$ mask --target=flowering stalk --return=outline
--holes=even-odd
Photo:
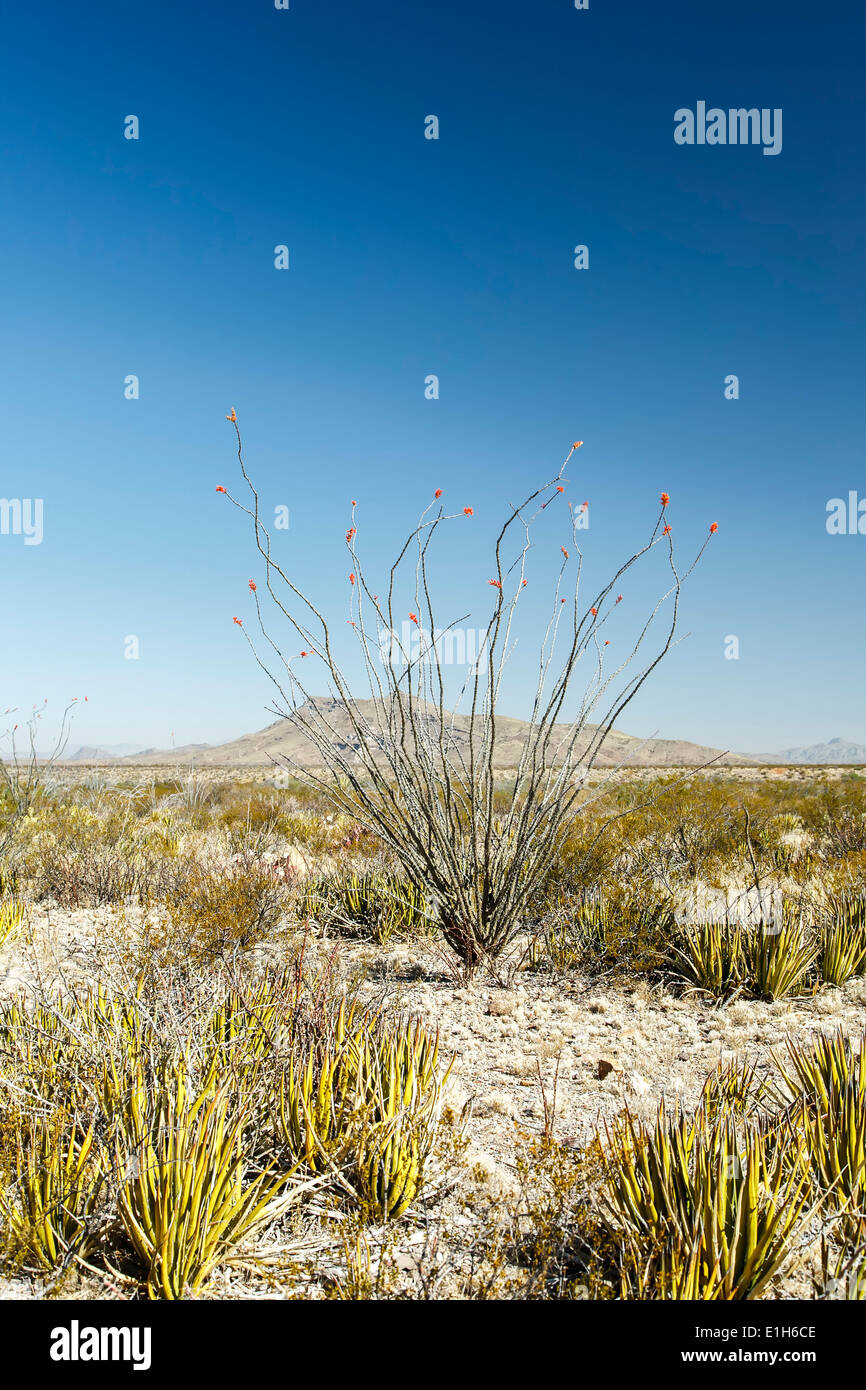
[[[448,708],[440,649],[436,642],[417,655],[403,651],[400,665],[379,662],[381,628],[394,635],[400,617],[422,630],[422,618],[437,632],[428,571],[431,544],[442,526],[474,516],[473,506],[448,514],[439,503],[439,488],[391,566],[385,598],[372,592],[357,548],[356,500],[346,540],[350,563],[349,622],[357,637],[371,698],[357,700],[338,662],[328,621],[272,555],[270,538],[260,518],[258,495],[246,471],[238,423],[234,419],[241,472],[251,492],[251,506],[227,494],[232,503],[251,518],[269,595],[304,649],[289,656],[264,627],[258,591],[252,590],[262,635],[278,667],[277,674],[261,659],[245,628],[241,627],[257,661],[274,683],[282,702],[272,710],[302,732],[318,755],[322,771],[298,766],[296,773],[380,836],[411,880],[423,886],[436,905],[438,928],[460,958],[467,976],[506,947],[525,918],[584,794],[584,781],[616,719],[674,643],[681,586],[704,551],[709,535],[685,575],[676,570],[670,527],[664,524],[669,497],[665,494],[650,538],[622,566],[585,609],[579,601],[582,565],[575,516],[571,514],[576,573],[570,605],[561,593],[571,552],[565,547],[539,655],[537,683],[527,733],[515,769],[507,774],[508,808],[495,815],[499,701],[518,603],[527,583],[526,568],[533,522],[564,490],[565,470],[580,442],[574,444],[556,476],[511,509],[495,542],[492,610],[478,657],[459,696],[469,703],[464,715]],[[606,669],[603,629],[623,595],[610,599],[623,576],[657,545],[664,546],[672,580],[643,625],[630,653],[611,671]],[[672,602],[658,649],[645,666],[615,690],[616,682],[641,648],[666,599]],[[313,697],[295,667],[295,655],[319,657],[329,680],[332,702]],[[594,664],[575,718],[564,719],[564,705],[579,663],[588,653]],[[409,562],[414,562],[413,608],[397,600]],[[335,726],[333,700],[351,723],[351,741]],[[595,726],[588,719],[601,701],[605,712]]]

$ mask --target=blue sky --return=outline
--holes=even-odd
[[[759,752],[841,736],[865,742],[863,607],[866,535],[827,535],[827,500],[866,492],[862,414],[866,288],[862,70],[865,21],[857,6],[734,2],[723,8],[594,0],[581,12],[569,0],[330,3],[105,4],[61,4],[21,7],[5,18],[0,150],[4,214],[0,227],[0,497],[44,500],[43,543],[0,534],[4,629],[1,705],[62,707],[68,695],[89,696],[72,743],[219,742],[268,723],[271,693],[230,618],[252,616],[246,581],[261,577],[247,526],[213,488],[238,481],[227,410],[235,406],[264,506],[288,505],[292,525],[275,540],[286,566],[342,626],[348,611],[344,536],[351,498],[359,498],[359,545],[374,574],[438,485],[451,506],[474,505],[475,517],[445,534],[438,573],[443,614],[487,621],[490,542],[508,502],[557,470],[573,439],[586,441],[570,467],[569,497],[591,503],[584,547],[588,579],[598,581],[651,530],[664,487],[681,556],[691,555],[715,520],[720,530],[686,592],[681,632],[690,632],[619,722],[625,730]],[[677,145],[673,112],[698,103],[783,110],[783,147]],[[545,515],[505,712],[527,713],[531,629],[547,614],[549,558],[567,535],[564,515]],[[652,572],[626,592],[620,643],[656,588]],[[277,244],[289,246],[290,270],[273,268]],[[576,244],[589,246],[589,269],[573,268]],[[139,117],[140,139],[124,139],[124,117]],[[140,377],[140,399],[124,399],[127,375]],[[439,116],[439,140],[423,138],[427,115]],[[440,377],[439,400],[424,399],[427,375]],[[727,375],[739,376],[740,399],[724,399]],[[126,636],[139,637],[139,660],[124,659]],[[739,637],[740,659],[725,659],[725,637]]]

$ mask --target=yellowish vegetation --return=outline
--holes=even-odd
[[[854,1044],[841,1033],[778,1050],[770,1075],[741,1060],[720,1062],[691,1112],[660,1108],[653,1123],[625,1109],[579,1146],[556,1142],[556,1099],[545,1093],[543,1135],[515,1134],[517,1191],[482,1204],[463,1156],[465,1122],[445,1105],[444,1088],[452,1062],[421,1018],[409,1017],[378,972],[393,947],[437,950],[442,927],[434,894],[406,878],[368,829],[305,789],[216,777],[56,784],[35,798],[0,875],[0,951],[24,952],[34,911],[117,909],[104,978],[85,984],[61,975],[0,999],[0,1254],[7,1270],[49,1282],[91,1279],[165,1300],[207,1296],[223,1287],[229,1270],[255,1288],[347,1299],[404,1297],[409,1266],[416,1297],[739,1299],[772,1297],[808,1248],[812,1219],[821,1227],[823,1279],[860,1298],[866,1200],[866,1037]],[[697,783],[637,776],[613,784],[574,822],[496,983],[507,992],[526,968],[568,994],[581,979],[666,991],[705,1010],[714,1001],[824,997],[866,972],[866,786],[859,780],[769,785],[720,776]],[[770,920],[682,913],[712,889],[732,898],[775,893],[784,910]],[[361,995],[338,964],[341,942],[372,968]],[[412,1260],[397,1247],[412,1234]]]

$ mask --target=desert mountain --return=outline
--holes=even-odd
[[[322,762],[314,747],[297,727],[297,720],[304,718],[303,709],[298,711],[294,721],[280,719],[261,730],[216,747],[193,745],[169,751],[150,750],[122,759],[123,763],[133,765],[169,764],[193,760],[197,766],[254,767],[285,759],[302,766],[315,766]],[[678,766],[699,765],[716,759],[720,765],[741,765],[755,760],[680,740],[642,739],[614,730],[608,737],[596,762],[598,766]],[[527,734],[526,721],[502,716],[497,721],[496,765],[503,768],[516,765]],[[357,741],[346,710],[340,701],[319,697],[315,702],[333,728],[335,743],[346,753],[357,749]],[[469,717],[457,714],[453,723],[455,747],[468,750]],[[359,711],[373,722],[374,701],[361,699],[357,704]],[[588,726],[578,745],[579,749],[586,747],[597,726]],[[435,715],[431,706],[428,719],[435,724]],[[565,733],[566,725],[560,725],[560,737]]]
[[[82,746],[74,753],[65,755],[64,761],[73,763],[114,762],[128,756],[137,754],[140,750],[139,745],[123,744],[116,745]]]
[[[790,748],[779,753],[768,756],[764,761],[780,763],[825,764],[866,764],[866,746],[835,737],[827,742],[799,748]]]

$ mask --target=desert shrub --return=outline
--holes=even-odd
[[[675,928],[675,920],[670,900],[649,888],[632,887],[625,890],[612,884],[603,894],[584,895],[570,903],[566,901],[549,918],[544,927],[545,947],[554,968],[560,970],[580,968],[592,971],[615,969],[643,973],[659,969],[667,958],[671,938]]]
[[[119,1180],[117,1210],[132,1246],[145,1268],[148,1297],[174,1300],[196,1294],[208,1277],[239,1243],[282,1212],[300,1196],[299,1184],[290,1186],[288,1173],[252,1172],[242,1144],[246,1118],[243,1107],[224,1085],[216,1084],[212,1068],[198,1088],[191,1089],[183,1058],[151,1068],[144,1059],[138,1061],[118,1116],[115,1157]]]
[[[68,1262],[73,1255],[88,1256],[99,1238],[101,1201],[106,1172],[103,1157],[94,1143],[94,1126],[85,1129],[62,1109],[43,1117],[31,1115],[18,1126],[15,1136],[15,1169],[9,1189],[0,1193],[0,1212],[8,1228],[6,1260],[13,1268],[21,1265],[50,1271]]]
[[[742,844],[741,814],[737,787],[721,780],[683,780],[682,776],[659,778],[655,783],[636,782],[620,792],[619,800],[628,813],[624,817],[630,841],[620,863],[624,870],[664,881],[714,877],[720,869],[736,857]]]
[[[640,1122],[626,1110],[576,1151],[545,1139],[531,1142],[517,1164],[521,1190],[498,1212],[466,1291],[466,1296],[546,1299],[737,1300],[762,1298],[795,1254],[815,1208],[816,1199],[802,1134],[779,1136],[778,1116],[770,1123],[751,1118],[764,1090],[752,1067],[737,1064],[709,1076],[698,1109],[691,1119],[660,1107],[654,1125]]]
[[[388,1021],[380,1015],[362,1014],[343,1003],[327,1030],[323,1030],[300,1063],[292,1056],[279,1082],[279,1134],[293,1161],[302,1161],[314,1172],[341,1169],[365,1213],[379,1221],[400,1216],[419,1192],[438,1123],[443,1077],[438,1074],[439,1036],[428,1033],[418,1021]]]
[[[866,812],[860,809],[848,809],[836,815],[828,815],[825,822],[823,843],[826,852],[835,857],[841,858],[852,853],[859,853],[866,850]]]
[[[315,856],[323,856],[332,853],[336,847],[333,826],[333,816],[329,821],[317,814],[304,811],[282,812],[277,823],[277,830],[290,844],[298,846]],[[343,835],[341,829],[337,835]]]
[[[671,962],[676,972],[701,989],[714,996],[725,996],[744,982],[746,971],[745,935],[743,927],[739,923],[713,922],[701,924],[691,924],[682,928],[671,948]]]
[[[174,858],[179,855],[182,843],[182,832],[176,818],[167,814],[153,813],[148,820],[137,830],[136,843],[151,853]]]
[[[25,909],[24,904],[14,898],[4,899],[0,896],[0,949],[15,935],[25,918]]]
[[[815,1183],[826,1198],[828,1205],[840,1213],[840,1227],[846,1241],[861,1246],[866,1238],[866,1093],[859,1076],[852,1076],[843,1082],[832,1081],[821,1099],[808,1093],[800,1094],[795,1126],[805,1135],[805,1147]]]
[[[223,868],[193,864],[181,891],[168,905],[165,920],[150,929],[150,941],[157,951],[178,957],[193,966],[244,951],[272,937],[285,913],[288,897],[285,872],[279,867],[247,858]]]
[[[475,1299],[565,1300],[616,1298],[614,1277],[620,1247],[599,1214],[599,1200],[604,1184],[604,1170],[598,1138],[579,1149],[567,1148],[540,1136],[520,1134],[516,1168],[518,1191],[509,1203],[496,1199],[489,1227],[482,1236],[465,1281],[464,1296]]]
[[[743,820],[740,847],[751,851],[759,868],[766,873],[799,876],[809,875],[816,862],[801,816],[793,811],[780,811],[773,807],[766,807],[758,800],[758,809],[753,815],[750,810],[748,828]],[[749,807],[749,803],[757,798],[745,798],[744,813]]]
[[[0,899],[8,900],[17,896],[19,887],[19,875],[16,869],[6,864],[0,871]]]
[[[824,925],[821,932],[821,977],[824,983],[842,985],[852,977],[866,972],[866,924],[848,919],[842,919]]]
[[[866,972],[866,893],[860,890],[843,889],[837,892],[825,892],[807,904],[807,909],[818,927],[820,942],[820,963],[821,977],[824,982],[839,985],[844,984],[849,978]]]
[[[255,829],[273,830],[282,811],[282,799],[279,793],[272,788],[240,783],[230,783],[226,788],[222,788],[218,805],[214,807],[215,818],[219,824],[230,827],[240,824]]]
[[[58,1273],[86,1258],[89,1269],[119,1259],[151,1298],[176,1299],[197,1294],[217,1266],[233,1258],[238,1246],[313,1190],[328,1187],[336,1201],[352,1204],[361,1220],[396,1220],[420,1192],[438,1122],[443,1078],[437,1039],[416,1020],[362,1011],[339,990],[329,970],[310,973],[299,954],[282,970],[229,980],[219,968],[191,980],[161,973],[161,1001],[156,1003],[143,977],[132,992],[116,995],[96,986],[33,1002],[17,996],[0,1005],[0,1259],[14,1267]],[[328,1124],[329,1107],[341,1118],[338,1125]]]
[[[821,1277],[813,1279],[814,1297],[866,1301],[866,1260],[862,1247],[853,1249],[837,1243],[831,1251],[831,1243],[825,1239],[822,1243],[821,1256]]]
[[[804,821],[818,840],[823,855],[830,859],[837,859],[866,850],[866,785],[861,781],[842,783],[831,783],[817,788],[814,797],[804,806]]]
[[[397,872],[373,872],[362,874],[353,872],[320,878],[308,884],[301,901],[301,911],[305,915],[348,934],[371,939],[384,946],[393,936],[406,936],[429,932],[433,920],[428,894]]]
[[[540,911],[553,910],[565,900],[590,892],[603,882],[609,882],[613,878],[626,841],[627,822],[603,816],[602,807],[613,812],[612,801],[605,799],[592,811],[575,818],[564,837],[539,894]]]
[[[179,857],[176,837],[163,820],[141,827],[130,805],[98,813],[85,804],[54,802],[26,821],[21,873],[28,879],[35,899],[52,899],[62,907],[76,907],[163,898],[175,890],[187,873],[186,863]]]
[[[718,789],[713,789],[715,795],[711,794],[707,800],[700,794],[676,798],[670,812],[670,816],[660,843],[661,854],[668,872],[690,879],[711,878],[721,864],[733,858],[740,849],[741,841],[735,809],[723,801],[719,804]]]
[[[652,1130],[636,1122],[627,1112],[609,1130],[604,1158],[608,1177],[606,1196],[609,1225],[622,1241],[620,1267],[622,1297],[634,1298],[738,1300],[760,1298],[787,1258],[810,1197],[809,1175],[801,1155],[802,1145],[779,1146],[765,1127],[724,1114],[712,1121],[700,1110],[692,1121],[666,1115],[662,1106]]]
[[[709,1075],[702,1090],[698,1108],[712,1122],[724,1115],[748,1117],[759,1109],[767,1093],[767,1080],[759,1074],[757,1062],[747,1063],[732,1059],[728,1061],[720,1061],[715,1072]]]
[[[744,934],[745,975],[753,992],[762,998],[773,1000],[800,993],[806,990],[819,953],[819,941],[812,935],[808,934],[794,915],[787,915],[780,926],[760,925]]]
[[[846,1243],[861,1247],[866,1234],[866,1032],[853,1041],[840,1029],[831,1035],[822,1035],[807,1044],[788,1041],[786,1055],[773,1057],[780,1075],[775,1087],[776,1100],[786,1109],[790,1125],[804,1136],[806,1153],[815,1183],[830,1208],[840,1214],[841,1233]]]
[[[660,777],[653,782],[637,777],[599,794],[569,829],[548,876],[542,899],[550,910],[563,898],[596,888],[612,880],[636,877],[673,886],[698,880],[710,883],[723,882],[733,873],[752,872],[752,855],[760,874],[771,878],[781,874],[805,882],[817,865],[812,824],[803,818],[810,804],[807,793],[801,789],[736,781],[721,774],[687,780],[681,775]]]
[[[825,1108],[830,1104],[831,1092],[844,1089],[851,1081],[866,1095],[866,1032],[857,1045],[853,1044],[841,1028],[833,1034],[822,1034],[806,1045],[788,1041],[786,1055],[772,1054],[779,1076],[772,1089],[773,1098],[781,1107],[789,1107],[803,1097],[810,1097]]]
[[[182,790],[182,783],[177,780],[164,780],[154,779],[150,785],[149,790],[152,800],[156,803],[168,798],[178,796]]]

